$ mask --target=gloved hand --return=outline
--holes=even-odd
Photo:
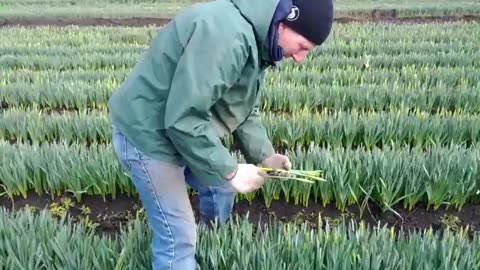
[[[269,168],[287,170],[291,170],[292,165],[288,157],[284,155],[279,154],[275,154],[267,158],[262,161],[262,167]],[[287,172],[277,172],[273,174],[287,177],[291,174]]]
[[[239,192],[243,194],[253,191],[259,188],[264,184],[265,180],[266,172],[262,171],[256,166],[252,164],[238,164],[238,169],[236,173],[235,173],[233,177],[227,177],[227,181],[229,181],[235,191]]]

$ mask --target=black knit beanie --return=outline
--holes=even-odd
[[[285,24],[318,46],[322,44],[326,40],[330,33],[332,26],[334,14],[333,4],[333,0],[293,0],[293,6],[291,11],[284,21]]]

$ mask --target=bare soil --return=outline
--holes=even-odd
[[[39,26],[43,25],[62,26],[72,25],[83,26],[140,26],[155,25],[159,26],[167,24],[172,18],[148,17],[114,18],[98,18],[94,17],[90,18],[72,18],[38,17],[32,16],[30,17],[0,17],[0,27],[11,26]],[[440,22],[465,21],[480,21],[480,15],[464,14],[457,14],[453,16],[424,16],[400,17],[396,9],[388,10],[373,10],[370,12],[361,13],[356,15],[339,15],[334,19],[339,23],[364,22],[406,23],[417,23]]]
[[[410,212],[399,205],[393,209],[398,213],[383,211],[374,203],[370,202],[364,210],[363,216],[360,216],[360,206],[351,206],[344,212],[339,211],[333,204],[324,206],[311,200],[308,207],[296,205],[292,202],[287,202],[282,198],[273,201],[268,208],[261,198],[256,198],[250,203],[244,199],[234,204],[233,214],[238,214],[243,217],[248,217],[249,221],[255,223],[263,223],[273,219],[285,222],[306,222],[313,227],[317,226],[319,215],[323,221],[324,225],[334,226],[340,222],[345,221],[364,222],[370,226],[385,225],[392,228],[396,231],[402,230],[406,232],[419,231],[430,228],[436,231],[445,229],[456,230],[468,226],[470,235],[480,230],[480,204],[467,205],[460,212],[452,207],[448,209],[444,206],[436,210],[428,209],[423,205],[419,205]],[[108,196],[105,202],[101,196],[84,196],[80,203],[68,194],[52,200],[49,194],[39,195],[34,192],[29,192],[26,200],[20,196],[14,198],[14,206],[11,200],[5,197],[0,198],[0,206],[13,211],[29,206],[38,209],[54,209],[54,202],[62,206],[62,198],[70,198],[72,203],[67,212],[77,222],[88,216],[89,220],[96,225],[97,232],[101,234],[114,235],[139,213],[144,215],[142,205],[137,196],[130,197],[124,194],[120,194],[114,199]],[[199,208],[198,210],[199,201],[197,195],[191,195],[191,203],[198,222]],[[86,214],[82,212],[82,207],[88,207],[90,212]]]

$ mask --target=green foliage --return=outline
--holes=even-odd
[[[273,144],[278,148],[293,150],[298,147],[307,147],[311,144],[319,146],[344,147],[363,147],[370,149],[377,147],[381,148],[385,145],[396,144],[411,147],[444,146],[452,143],[467,146],[477,145],[480,141],[480,118],[476,115],[467,114],[459,112],[439,112],[434,115],[423,112],[410,112],[403,110],[398,111],[370,112],[349,112],[339,111],[329,112],[325,111],[316,113],[300,112],[291,114],[266,112],[262,113],[262,121]],[[75,142],[88,144],[95,143],[111,143],[111,130],[110,121],[106,110],[49,111],[38,109],[22,109],[18,107],[3,111],[3,118],[0,124],[0,138],[13,141],[43,143],[61,141],[69,143]],[[233,137],[229,136],[225,139],[233,142]]]
[[[260,190],[244,195],[238,194],[236,199],[262,198],[267,206],[281,197],[292,203],[307,206],[313,201],[325,205],[332,203],[342,211],[352,204],[364,205],[367,200],[376,202],[382,210],[396,213],[393,206],[400,203],[409,210],[421,202],[434,210],[444,205],[461,209],[466,203],[478,203],[480,191],[480,117],[480,44],[478,40],[480,24],[460,22],[445,24],[396,25],[392,24],[335,24],[330,38],[301,64],[285,61],[268,73],[261,92],[262,120],[274,145],[290,157],[295,170],[322,171],[321,176],[327,180],[310,183],[269,179]],[[74,225],[64,214],[86,194],[115,197],[119,192],[134,196],[136,191],[128,175],[121,167],[111,145],[111,131],[106,106],[109,96],[121,84],[157,31],[156,27],[135,28],[83,27],[41,27],[34,29],[14,27],[0,29],[0,182],[0,194],[11,199],[17,196],[27,197],[29,190],[54,198],[68,192],[77,200],[63,200],[34,215],[29,208],[11,214],[0,208],[0,269],[149,269],[151,261],[151,230],[139,219],[133,220],[114,237],[97,235],[92,229],[98,225],[88,218],[89,209],[83,206],[80,225]],[[254,225],[237,217],[225,226],[209,228],[200,225],[197,259],[199,269],[480,269],[478,233],[468,238],[457,217],[444,215],[440,220],[449,229],[437,234],[429,230],[408,235],[391,229],[339,224],[332,228],[320,218],[317,224],[276,223]],[[99,16],[130,17],[133,15],[170,14],[190,3],[186,1],[120,0],[70,0],[67,6],[63,0],[0,0],[0,15],[28,17],[42,9],[52,16]],[[358,14],[376,8],[397,8],[399,16],[427,14],[479,13],[478,1],[415,1],[415,8],[408,7],[414,1],[360,1],[342,0],[337,3],[338,11],[345,15]],[[245,161],[240,153],[231,151],[238,161]]]
[[[199,226],[198,235],[198,251],[196,257],[197,269],[370,269],[478,269],[480,265],[478,258],[478,250],[480,246],[480,238],[475,234],[470,240],[463,229],[454,234],[447,230],[435,233],[430,230],[408,234],[402,231],[396,233],[384,227],[368,227],[362,223],[357,225],[344,223],[331,227],[319,218],[318,224],[304,223],[300,225],[289,223],[283,224],[276,221],[269,221],[262,224],[253,224],[235,215],[227,225],[210,227]],[[42,210],[36,215],[25,209],[12,214],[0,209],[0,269],[149,269],[151,262],[150,231],[148,226],[139,219],[132,220],[115,236],[101,236],[81,224],[74,224],[68,216],[55,218],[47,211]],[[314,229],[312,225],[323,230]]]
[[[0,16],[27,17],[37,16],[46,17],[79,18],[84,17],[90,18],[94,17],[117,18],[146,17],[172,17],[184,8],[188,7],[199,2],[204,2],[210,0],[162,0],[158,1],[150,0],[32,0],[0,0]],[[345,16],[349,17],[357,15],[363,16],[371,14],[372,10],[382,11],[387,9],[387,14],[392,14],[391,9],[395,10],[395,14],[400,17],[422,16],[461,15],[475,15],[480,13],[480,6],[478,2],[473,0],[459,0],[455,1],[439,0],[404,0],[400,1],[396,0],[385,0],[381,1],[373,0],[337,0],[335,2],[336,18]]]
[[[396,25],[360,24],[336,25],[330,39],[300,64],[287,60],[268,73],[261,94],[262,120],[274,145],[291,156],[295,169],[322,170],[327,182],[309,184],[292,181],[270,181],[258,192],[238,197],[250,200],[261,195],[267,205],[281,196],[298,204],[308,205],[311,199],[327,204],[334,202],[341,210],[353,203],[362,204],[366,198],[375,201],[386,211],[399,202],[410,209],[420,201],[435,209],[444,204],[461,208],[465,203],[478,201],[478,144],[480,136],[480,76],[478,72],[480,60],[480,44],[471,38],[480,31],[479,23],[460,22],[447,24]],[[109,96],[123,81],[158,29],[152,28],[64,27],[40,27],[34,31],[19,27],[1,29],[0,54],[0,105],[2,109],[0,129],[2,167],[0,171],[1,192],[11,198],[15,195],[25,196],[30,188],[39,193],[47,191],[54,196],[66,191],[73,192],[79,200],[82,194],[100,194],[135,193],[133,186],[117,162],[111,147],[111,131],[106,106]],[[225,140],[229,145],[233,138],[229,137]],[[233,153],[241,160],[240,153]]]
[[[268,206],[273,199],[283,196],[289,201],[307,206],[312,199],[325,204],[333,202],[339,209],[344,209],[349,205],[356,203],[360,204],[364,198],[372,199],[385,210],[391,210],[392,206],[402,200],[405,207],[410,209],[420,201],[436,209],[442,204],[446,204],[461,208],[465,203],[477,200],[480,187],[480,151],[476,148],[466,148],[454,145],[446,147],[430,146],[425,150],[420,148],[407,149],[395,144],[382,149],[322,148],[313,146],[307,150],[299,149],[287,153],[291,158],[294,170],[322,170],[321,177],[327,180],[312,184],[295,181],[270,180],[261,189],[248,195],[239,194],[238,198],[252,199],[256,196],[261,196]],[[72,192],[79,201],[82,194],[115,195],[119,192],[131,195],[135,194],[135,190],[124,170],[120,167],[111,145],[93,144],[88,147],[82,143],[28,144],[17,143],[13,145],[6,141],[0,141],[0,160],[5,166],[0,167],[0,180],[6,196],[12,197],[16,195],[26,196],[28,189],[40,193],[46,191],[54,197],[66,192]],[[239,162],[244,160],[240,152],[231,152]]]

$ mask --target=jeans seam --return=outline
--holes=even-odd
[[[172,269],[172,263],[175,258],[175,240],[168,221],[164,213],[152,183],[150,175],[149,175],[147,169],[146,171],[145,165],[140,156],[139,150],[135,148],[136,154],[137,152],[138,159],[148,179],[146,184],[150,185],[150,187],[152,191],[151,193],[155,198],[156,204],[159,211],[165,221],[166,225],[165,226],[168,230],[171,242],[172,257],[168,264],[169,264],[169,269]]]
[[[127,139],[124,135],[123,137],[124,147],[124,160],[129,171],[131,170],[131,165],[127,157],[128,157],[127,148]]]
[[[215,193],[214,189],[213,189],[209,187],[208,188],[210,191],[212,197],[213,203],[213,207],[214,217],[217,217],[219,215],[217,207],[216,193]]]

